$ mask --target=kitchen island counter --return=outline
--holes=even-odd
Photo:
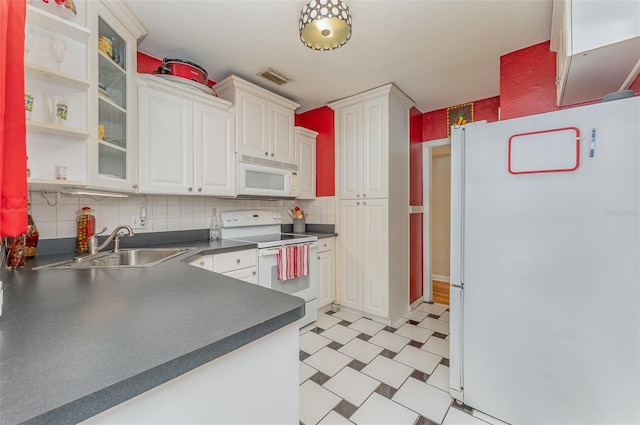
[[[179,243],[195,249],[151,268],[34,270],[30,268],[64,259],[62,255],[44,256],[32,261],[28,268],[3,272],[4,303],[0,327],[0,423],[77,423],[210,362],[292,323],[304,316],[304,303],[302,299],[247,283],[189,265],[188,261],[200,255],[255,247],[255,245],[222,240],[218,242]]]

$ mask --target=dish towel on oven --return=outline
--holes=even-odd
[[[278,269],[278,279],[283,282],[287,280],[296,278],[308,275],[309,271],[309,245],[297,245],[293,246],[280,248],[277,255]]]

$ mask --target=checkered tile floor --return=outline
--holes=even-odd
[[[305,425],[324,424],[483,424],[500,422],[465,406],[458,406],[449,395],[449,313],[447,305],[424,303],[407,315],[405,324],[395,328],[344,311],[330,312],[320,315],[316,322],[300,330],[300,422]]]

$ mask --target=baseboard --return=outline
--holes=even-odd
[[[421,304],[425,301],[424,300],[422,296],[420,297],[410,305],[410,311],[414,310],[416,308]]]
[[[318,315],[323,314],[331,310],[332,310],[332,303],[330,303],[326,305],[317,309]]]
[[[432,280],[449,283],[450,281],[450,277],[448,276],[432,274]]]

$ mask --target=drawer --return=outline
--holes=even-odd
[[[318,252],[322,252],[329,251],[334,249],[335,239],[334,237],[330,237],[332,238],[328,238],[318,239]]]
[[[222,273],[256,266],[256,249],[251,249],[249,250],[236,251],[219,254],[215,254],[213,257],[213,272]]]

